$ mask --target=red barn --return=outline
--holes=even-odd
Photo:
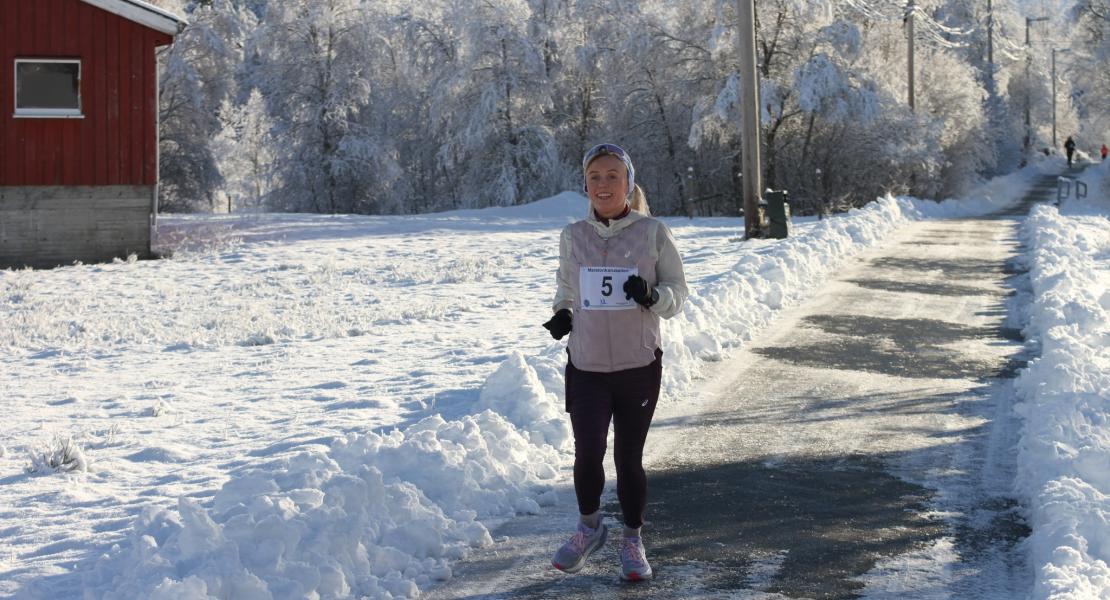
[[[151,255],[151,226],[157,203],[158,165],[158,116],[156,47],[169,45],[186,24],[182,19],[139,0],[0,0],[0,268],[25,266],[46,267],[73,263],[103,261],[135,254],[144,257]]]

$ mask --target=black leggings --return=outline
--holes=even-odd
[[[614,460],[617,472],[617,491],[626,526],[632,528],[642,527],[646,502],[647,482],[642,463],[643,449],[659,395],[662,369],[662,351],[656,350],[656,360],[646,366],[609,373],[604,373],[579,370],[568,360],[566,371],[566,388],[567,408],[570,413],[575,442],[574,482],[580,513],[586,515],[598,511],[605,480],[603,461],[606,451],[607,435],[611,420],[614,427]]]

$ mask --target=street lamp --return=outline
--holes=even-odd
[[[1030,68],[1032,60],[1032,56],[1030,46],[1030,29],[1033,22],[1048,21],[1048,17],[1031,18],[1027,16],[1025,31],[1026,67],[1025,80],[1026,78],[1025,111],[1025,134],[1024,147],[1025,153],[1027,156],[1032,142],[1032,136],[1030,112]]]

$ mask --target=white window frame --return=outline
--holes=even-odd
[[[84,118],[83,111],[83,100],[81,92],[82,70],[82,59],[34,58],[16,58],[14,63],[13,76],[13,94],[14,118]],[[77,95],[78,108],[74,109],[22,108],[18,107],[18,69],[20,63],[54,63],[77,64],[77,80],[78,84]]]

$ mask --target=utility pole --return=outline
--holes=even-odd
[[[906,11],[905,22],[907,26],[908,56],[908,102],[911,112],[915,112],[915,24],[914,20],[915,16],[916,6],[915,0],[908,0]]]
[[[993,30],[994,26],[992,0],[987,0],[987,30],[988,34],[987,47],[988,87],[988,91],[991,96],[995,94],[994,83],[994,74],[995,68],[993,54]]]
[[[1053,152],[1057,147],[1057,130],[1056,107],[1057,92],[1056,87],[1056,55],[1057,49],[1053,47],[1051,59],[1052,101],[1052,144]]]
[[[1025,106],[1025,112],[1024,116],[1025,124],[1025,137],[1023,147],[1026,156],[1028,156],[1032,143],[1031,113],[1031,74],[1030,74],[1032,59],[1030,36],[1030,29],[1033,22],[1045,21],[1049,20],[1048,17],[1044,17],[1034,18],[1026,17],[1025,38],[1026,63],[1025,74],[1026,83]]]
[[[1065,49],[1059,50],[1053,47],[1052,52],[1052,135],[1053,150],[1057,147],[1057,89],[1056,60],[1056,54],[1070,52],[1070,49]]]
[[[755,13],[754,0],[737,0],[739,21],[739,48],[741,91],[740,99],[742,151],[742,182],[745,229],[745,238],[757,237],[760,231],[759,204],[762,189],[760,155],[759,90],[759,82],[756,65],[755,24]]]

